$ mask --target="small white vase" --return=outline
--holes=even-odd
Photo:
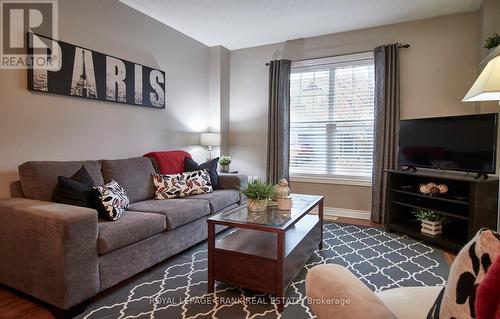
[[[247,202],[247,207],[249,211],[266,211],[268,203],[268,200],[266,199],[262,200],[256,199],[248,199]]]
[[[434,221],[424,220],[422,221],[421,222],[421,233],[432,235],[438,235],[442,233],[442,223],[438,221]]]

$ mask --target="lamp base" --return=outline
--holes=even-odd
[[[213,149],[211,145],[209,146],[208,147],[208,160],[211,161],[212,159],[212,151]]]

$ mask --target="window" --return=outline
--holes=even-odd
[[[374,68],[373,55],[364,53],[305,61],[293,62],[290,80],[291,123],[290,134],[290,170],[292,177],[319,178],[328,178],[366,181],[371,179],[373,151],[374,99]]]

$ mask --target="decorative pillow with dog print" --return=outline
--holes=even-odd
[[[207,169],[175,174],[170,174],[166,175],[162,174],[153,174],[153,182],[155,190],[155,199],[166,199],[183,197],[213,192],[213,189],[208,171]]]
[[[441,318],[476,318],[475,309],[475,298],[477,289],[486,275],[491,264],[500,254],[500,235],[493,231],[486,229],[481,229],[470,242],[465,245],[458,254],[451,267],[447,283],[439,295],[431,309],[427,317],[428,319]]]
[[[118,219],[122,217],[129,204],[129,199],[124,189],[115,181],[111,180],[110,182],[102,186],[95,186],[97,201],[97,209],[101,217],[105,219],[113,221]]]

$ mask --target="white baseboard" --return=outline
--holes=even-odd
[[[370,220],[370,211],[359,210],[343,208],[331,207],[324,207],[324,215],[331,216],[343,217]],[[313,211],[317,212],[317,211],[316,207]]]

